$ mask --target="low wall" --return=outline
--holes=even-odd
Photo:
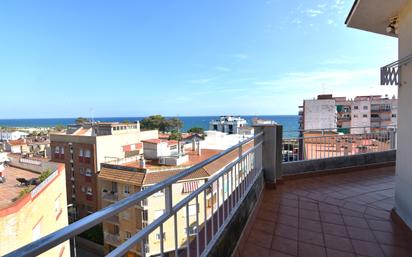
[[[46,160],[40,160],[28,158],[23,158],[19,156],[11,155],[7,155],[10,160],[10,165],[19,168],[29,170],[34,172],[41,173],[47,170],[49,170],[53,171],[59,168],[59,163],[51,162],[50,162]]]
[[[252,213],[263,189],[264,184],[263,181],[263,171],[259,176],[244,200],[238,209],[218,240],[211,251],[208,256],[210,257],[214,257],[231,256],[233,251],[234,251],[249,217]]]
[[[346,156],[335,157],[323,159],[300,161],[292,162],[288,162],[282,163],[282,168],[283,176],[294,175],[317,172],[324,171],[341,169],[346,168],[359,168],[363,166],[367,166],[395,162],[396,160],[396,149],[387,151]]]

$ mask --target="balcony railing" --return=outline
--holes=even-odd
[[[264,133],[261,132],[228,149],[161,182],[120,200],[61,229],[10,253],[5,257],[18,256],[36,256],[73,237],[119,213],[138,204],[143,200],[160,191],[164,190],[165,194],[164,199],[165,213],[159,217],[125,241],[121,243],[119,236],[105,233],[105,240],[114,243],[119,245],[106,256],[122,256],[138,245],[144,247],[150,233],[159,233],[161,238],[158,249],[150,249],[150,255],[160,254],[162,257],[166,251],[173,251],[176,257],[182,254],[189,256],[207,256],[212,250],[248,194],[262,173],[263,159],[263,147]],[[208,165],[217,161],[226,156],[230,156],[230,161],[220,170],[208,178],[206,182],[178,202],[173,202],[173,189],[172,185],[198,171],[203,169]],[[165,221],[170,221],[174,224],[172,230],[168,235],[174,243],[173,249],[165,249],[163,237],[165,229],[171,229],[165,225]],[[185,229],[184,245],[178,235],[183,233],[178,224],[178,218],[185,217],[185,228],[196,227],[196,230]],[[211,198],[213,208],[207,208],[207,198],[210,193],[217,193]],[[113,194],[105,194],[103,198],[112,198]],[[195,211],[191,210],[188,206],[195,206]],[[141,254],[145,256],[146,252]]]
[[[352,127],[346,129],[351,132],[349,134],[337,133],[336,134],[335,129],[323,129],[315,131],[300,131],[299,136],[286,138],[283,139],[283,147],[282,152],[283,158],[283,162],[302,161],[321,159],[343,156],[355,155],[359,154],[392,150],[396,148],[396,127]]]
[[[389,64],[381,68],[381,85],[398,85],[400,84],[399,77],[400,73],[400,69],[399,69],[401,66],[409,63],[412,62],[412,55],[411,55]]]
[[[118,198],[118,193],[116,192],[112,193],[110,192],[106,192],[108,193],[103,193],[102,195],[102,199],[113,202],[118,201],[119,197]]]

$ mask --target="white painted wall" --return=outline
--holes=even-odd
[[[352,127],[356,127],[351,129],[351,133],[358,134],[366,133],[370,132],[370,128],[355,128],[358,127],[370,127],[371,125],[371,102],[368,100],[360,100],[352,102],[352,106],[351,109],[352,111],[351,116],[352,114],[351,125]]]
[[[402,66],[401,75],[401,84],[398,89],[399,102],[398,115],[398,142],[396,166],[395,207],[398,214],[412,229],[412,202],[411,198],[412,194],[412,125],[412,68],[410,64],[406,66]],[[409,3],[406,9],[404,8],[399,17],[399,59],[412,54],[412,3]]]
[[[22,138],[26,138],[28,134],[24,132],[18,131],[15,131],[11,132],[0,132],[0,140],[4,140],[2,141],[9,140],[16,140]]]
[[[325,128],[332,128],[337,129],[337,114],[336,107],[334,99],[323,99],[319,100],[304,100],[304,130],[313,130]]]

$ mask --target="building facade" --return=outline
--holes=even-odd
[[[24,169],[14,166],[5,167],[3,171],[8,179],[0,185],[0,193],[1,197],[0,204],[0,254],[1,256],[68,225],[68,218],[65,183],[66,184],[64,165],[50,162],[46,160],[36,160],[21,158],[11,159],[11,164],[24,167]],[[17,178],[23,178],[28,179],[37,178],[40,174],[38,171],[43,164],[48,167],[51,172],[49,176],[42,182],[36,186],[18,186]],[[70,249],[69,242],[66,241],[38,256],[48,256],[52,257],[59,256],[70,257]],[[6,194],[9,198],[4,198]]]
[[[397,123],[398,101],[395,97],[389,98],[387,96],[383,97],[379,95],[369,96],[358,96],[353,99],[348,99],[345,97],[334,97],[331,95],[319,95],[317,99],[309,100],[304,100],[303,105],[299,113],[300,117],[300,128],[304,130],[314,130],[329,129],[344,133],[369,133],[371,129],[376,128],[392,126],[396,127]]]
[[[242,127],[247,125],[247,121],[244,119],[240,117],[230,116],[221,116],[219,119],[213,120],[209,122],[209,129],[212,130],[230,134],[239,134],[239,129]]]
[[[158,131],[140,131],[139,123],[128,124],[116,123],[91,123],[87,124],[69,126],[66,133],[54,134],[50,134],[51,156],[52,160],[57,162],[64,163],[66,167],[67,191],[67,201],[76,205],[76,213],[72,213],[71,220],[81,218],[97,210],[98,209],[97,190],[97,174],[100,170],[100,164],[110,160],[128,157],[141,154],[143,150],[141,140],[153,138],[157,138]]]

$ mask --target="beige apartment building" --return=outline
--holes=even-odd
[[[97,188],[97,175],[100,170],[100,164],[110,160],[115,160],[121,158],[126,158],[141,154],[143,150],[141,141],[145,139],[157,138],[158,134],[157,130],[147,131],[140,131],[140,127],[139,123],[124,124],[115,122],[111,123],[94,122],[80,125],[70,125],[65,133],[56,133],[50,135],[51,155],[52,160],[56,162],[65,163],[66,169],[67,201],[75,205],[75,212],[71,216],[71,220],[79,219],[89,214],[94,212],[98,209]]]
[[[36,158],[32,159],[14,156],[10,158],[11,166],[0,163],[0,170],[6,177],[6,181],[0,184],[0,257],[6,254],[68,225],[68,219],[66,195],[66,183],[64,165],[51,162],[45,159]],[[68,240],[40,255],[52,257],[70,257],[70,246]],[[38,176],[47,169],[52,172],[50,174],[43,182],[39,183]],[[26,185],[17,181],[17,179],[29,181],[33,181],[32,185]]]
[[[103,164],[98,179],[101,206],[106,207],[112,203],[150,186],[160,182],[174,175],[195,164],[207,159],[221,151],[220,150],[193,149],[183,153],[188,156],[189,161],[179,166],[169,166],[160,164],[155,160],[146,160],[143,164],[141,160],[127,163]],[[151,196],[140,204],[107,220],[103,223],[105,246],[105,252],[110,251],[136,233],[143,227],[152,222],[165,212],[165,192],[158,192]],[[221,186],[211,188],[207,195],[206,204],[201,196],[198,200],[197,207],[195,199],[190,202],[187,210],[189,215],[187,220],[185,207],[176,215],[178,246],[185,246],[188,239],[187,232],[189,233],[189,242],[193,237],[203,226],[205,211],[208,216],[212,214],[212,207],[217,208],[217,194],[222,200],[223,194],[228,194],[228,185],[222,186],[224,182],[220,181]],[[233,151],[232,153],[224,156],[202,169],[179,181],[172,186],[172,195],[174,205],[202,185],[210,178],[229,164],[239,155],[238,151]],[[175,256],[173,251],[175,246],[174,233],[174,221],[173,217],[164,223],[163,234],[164,251],[168,252],[166,256]],[[160,253],[160,230],[158,229],[150,234],[145,245],[146,256],[155,256]],[[137,245],[127,256],[141,256],[141,246]],[[199,223],[195,223],[197,216]]]

